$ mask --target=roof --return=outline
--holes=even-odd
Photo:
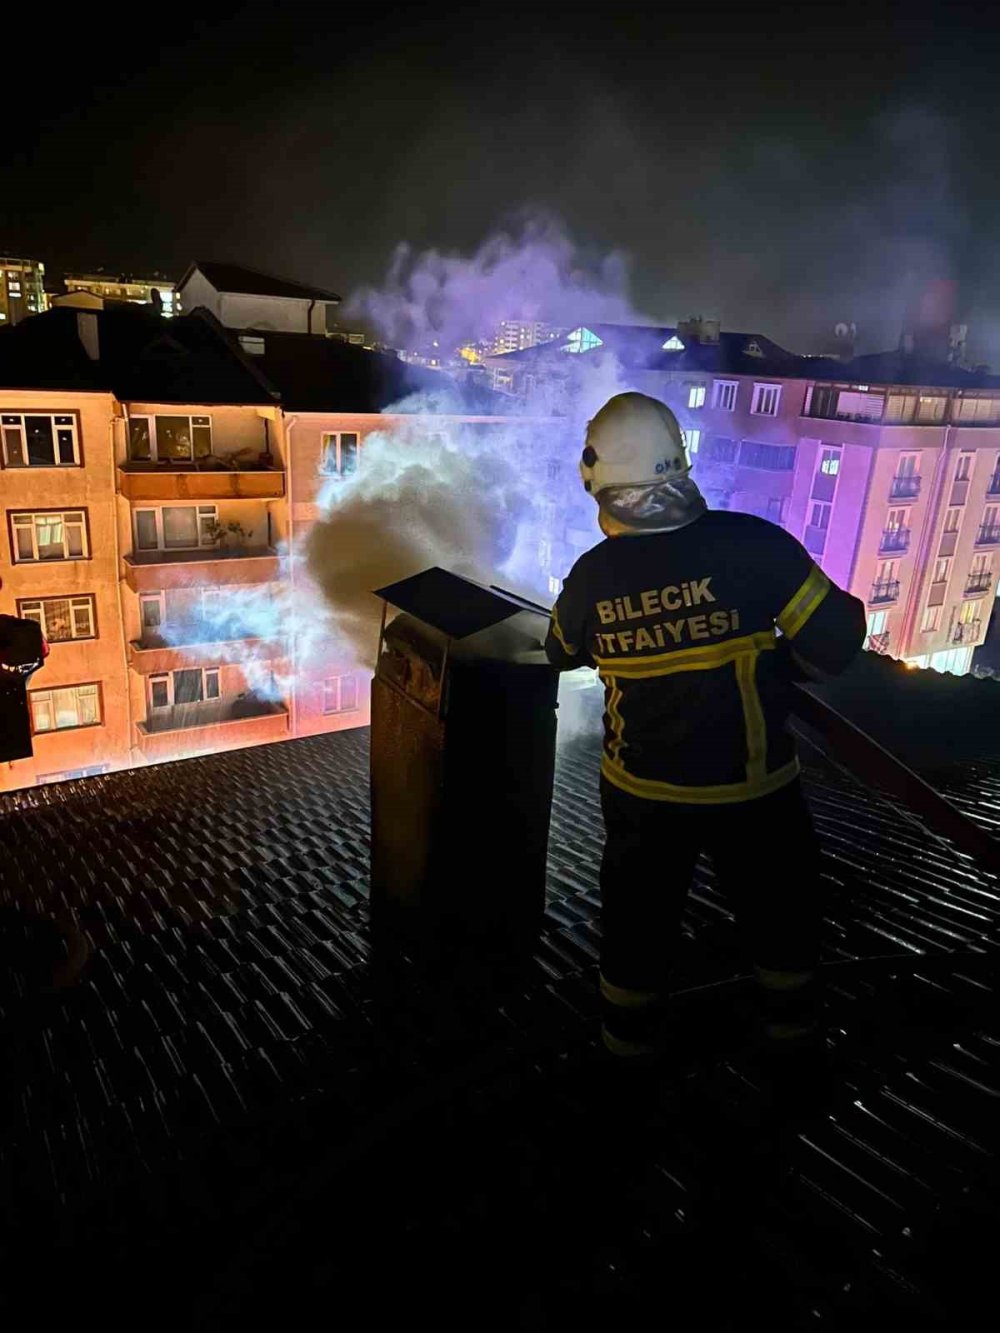
[[[676,327],[593,323],[580,328],[580,353],[566,352],[568,339],[560,339],[488,358],[493,365],[531,365],[557,357],[583,360],[601,351],[613,354],[626,369],[676,374],[684,372],[810,380],[923,387],[1000,388],[1000,377],[899,350],[865,355],[846,361],[820,356],[804,356],[785,349],[761,333],[721,331],[716,342],[701,341]],[[587,348],[587,334],[598,340]],[[682,345],[672,349],[664,345],[675,341]]]
[[[57,308],[0,331],[0,387],[15,389],[49,389],[110,392],[127,401],[247,404],[272,404],[276,395],[243,359],[233,355],[217,321],[205,313],[165,319],[146,306],[125,304],[86,312],[69,307]],[[100,358],[91,361],[81,343],[78,323],[78,319],[96,320]]]
[[[180,292],[197,269],[218,292],[340,303],[340,295],[318,287],[311,286],[235,264],[210,261],[194,261],[177,285]]]
[[[241,351],[238,332],[225,331],[232,346],[266,379],[287,410],[300,411],[375,414],[391,408],[402,411],[428,410],[428,398],[418,400],[417,395],[430,395],[435,413],[474,415],[509,415],[511,402],[478,383],[462,384],[441,372],[407,364],[392,352],[373,351],[335,337],[248,329],[245,336],[265,343],[262,356]]]

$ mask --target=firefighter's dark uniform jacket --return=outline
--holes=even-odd
[[[792,689],[791,652],[824,673],[841,672],[861,648],[865,633],[864,604],[832,584],[801,545],[783,529],[751,515],[711,509],[689,525],[673,531],[608,539],[584,554],[570,571],[553,612],[546,646],[550,660],[562,669],[595,665],[606,688],[603,776],[622,791],[646,799],[699,804],[745,801],[774,791],[796,778],[799,764],[787,725]]]

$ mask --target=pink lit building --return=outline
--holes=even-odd
[[[791,354],[761,335],[723,332],[715,325],[695,321],[676,327],[596,325],[575,330],[563,341],[490,359],[500,389],[527,397],[561,379],[565,396],[603,361],[616,363],[619,386],[647,392],[668,401],[682,422],[698,482],[712,505],[754,513],[780,524],[802,541],[829,575],[868,604],[870,648],[918,665],[961,674],[970,670],[974,648],[985,638],[995,596],[1000,527],[1000,378],[906,351],[858,357],[848,362]],[[570,543],[553,575],[564,573],[577,544]]]

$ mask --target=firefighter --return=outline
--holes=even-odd
[[[682,913],[697,859],[705,850],[732,904],[753,961],[759,1012],[758,1035],[767,1054],[821,1050],[817,975],[820,919],[818,843],[800,785],[798,760],[787,724],[795,681],[841,672],[860,651],[866,630],[864,604],[832,583],[796,539],[779,527],[753,515],[709,509],[693,480],[679,424],[667,405],[634,391],[611,398],[588,425],[580,470],[606,539],[576,560],[553,610],[545,649],[558,668],[596,667],[605,688],[601,797],[606,833],[601,872],[603,935],[600,968],[604,1044],[615,1056],[648,1057],[659,1051],[668,1013],[664,1001]]]

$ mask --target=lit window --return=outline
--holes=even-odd
[[[134,511],[135,521],[135,545],[137,550],[179,550],[218,546],[220,534],[217,505],[185,505],[154,508],[138,508]]]
[[[561,590],[561,581],[559,578],[550,575],[548,578],[548,591],[551,596],[558,597]]]
[[[758,415],[777,416],[781,393],[781,386],[770,384],[754,384],[751,412]]]
[[[835,476],[839,473],[840,457],[840,452],[836,450],[823,449],[822,453],[820,470],[823,474]]]
[[[85,511],[43,511],[39,512],[15,512],[10,515],[13,540],[13,556],[15,564],[37,561],[78,559],[88,556]]]
[[[926,633],[936,632],[940,627],[941,606],[935,606],[926,608],[921,625],[921,632]]]
[[[662,344],[662,350],[669,351],[682,351],[685,347],[684,343],[674,334]]]
[[[37,733],[95,725],[101,721],[99,691],[97,683],[92,683],[51,690],[29,691],[29,696],[33,730]]]
[[[699,408],[704,406],[706,394],[705,385],[689,385],[688,402],[688,408]]]
[[[889,614],[886,610],[872,611],[868,614],[867,631],[869,635],[878,635],[884,633],[886,628],[888,615]]]
[[[321,472],[328,475],[348,476],[357,471],[360,448],[359,435],[354,432],[339,432],[335,433],[324,433],[322,437]]]
[[[95,637],[94,622],[94,600],[91,595],[68,598],[51,598],[17,601],[18,614],[39,624],[46,639],[52,643]]]
[[[692,456],[698,453],[702,433],[700,429],[689,429],[683,433],[688,452],[688,454]]]
[[[757,340],[752,340],[744,346],[744,354],[751,357],[758,358],[763,358],[764,353]]]
[[[323,682],[323,698],[322,703],[324,716],[357,711],[359,707],[359,695],[357,677],[351,674],[326,678]]]
[[[970,479],[974,459],[974,455],[970,454],[959,455],[959,457],[956,468],[955,480],[966,480]]]
[[[0,418],[3,446],[3,462],[8,467],[46,467],[79,465],[78,435],[76,417],[69,415],[4,414]]]
[[[738,386],[738,381],[715,381],[713,389],[713,407],[720,410],[731,411],[735,410],[737,400]]]
[[[149,677],[149,701],[151,709],[158,710],[185,704],[196,704],[205,701],[218,700],[221,696],[219,667],[200,668],[183,668]]]
[[[131,460],[182,463],[209,456],[212,452],[212,431],[210,417],[180,416],[134,416],[129,419],[129,456]]]
[[[572,331],[567,337],[567,341],[562,350],[569,353],[583,353],[603,345],[603,340],[590,330],[583,326]]]
[[[260,356],[264,355],[266,350],[265,339],[261,336],[239,335],[239,343],[242,349],[250,355]]]

